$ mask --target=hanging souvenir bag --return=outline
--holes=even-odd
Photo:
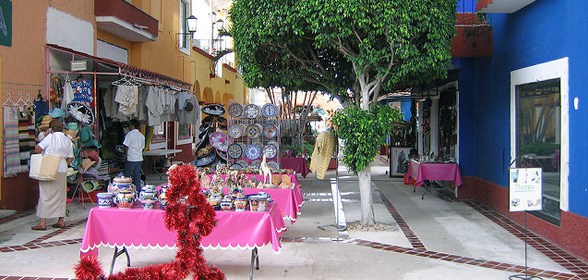
[[[52,181],[56,179],[58,167],[61,161],[62,157],[58,155],[48,154],[32,154],[30,160],[30,164],[29,177],[41,181]]]

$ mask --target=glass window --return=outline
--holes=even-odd
[[[189,34],[187,26],[187,21],[189,10],[189,2],[186,0],[180,0],[179,15],[179,47],[182,52],[189,52],[190,45],[189,41],[191,37]]]
[[[153,135],[152,139],[150,143],[150,148],[151,150],[156,149],[163,149],[167,148],[167,141],[166,132],[167,122],[164,122],[159,125],[153,126]]]
[[[561,107],[560,78],[550,80],[518,85],[516,87],[516,145],[517,167],[521,168],[530,167],[540,167],[543,171],[543,210],[529,212],[555,224],[559,224],[560,218],[560,176],[561,126]]]
[[[177,132],[178,130],[176,141],[178,145],[188,144],[193,142],[193,129],[194,125],[188,124],[179,124],[178,122],[178,127]]]

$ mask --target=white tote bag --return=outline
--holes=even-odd
[[[31,154],[30,164],[29,177],[41,181],[52,181],[56,179],[57,171],[62,157],[58,155],[44,154]]]

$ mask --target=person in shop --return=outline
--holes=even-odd
[[[124,173],[126,177],[133,177],[133,183],[138,190],[140,190],[142,186],[141,183],[141,166],[143,162],[143,158],[142,153],[145,146],[145,138],[143,134],[138,130],[139,126],[139,122],[136,120],[131,120],[127,127],[128,131],[125,136],[123,143],[125,147],[126,162],[125,163],[125,171]]]
[[[66,213],[67,168],[74,158],[73,149],[73,145],[71,141],[63,132],[63,123],[57,119],[52,119],[49,124],[49,128],[44,138],[35,146],[34,153],[45,153],[63,156],[58,166],[56,180],[50,181],[39,181],[39,199],[37,207],[37,216],[40,218],[37,225],[30,228],[33,230],[47,230],[47,219],[52,218],[58,218],[57,223],[52,227],[64,229],[65,225],[64,217]]]

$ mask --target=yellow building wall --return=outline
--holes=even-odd
[[[184,81],[193,85],[193,90],[199,101],[206,103],[219,103],[227,105],[222,98],[227,94],[233,96],[235,100],[243,103],[246,98],[248,91],[237,73],[223,69],[222,77],[211,77],[210,73],[212,57],[201,50],[192,48],[188,55],[180,51],[179,44],[180,35],[178,35],[179,27],[179,1],[147,0],[134,0],[130,2],[140,9],[159,21],[158,37],[156,41],[134,43],[128,42],[108,33],[99,31],[97,35],[99,39],[129,50],[129,64],[145,69],[166,75]],[[212,98],[205,98],[205,92],[212,91]]]
[[[95,21],[94,16],[94,0],[79,0],[75,1],[65,0],[40,1],[35,0],[12,0],[12,46],[0,46],[0,79],[1,83],[0,95],[2,104],[10,96],[13,101],[18,101],[18,94],[21,94],[23,100],[33,100],[39,92],[47,95],[45,67],[47,16],[47,12],[50,7],[91,23]],[[0,181],[0,209],[12,209],[20,211],[33,208],[37,202],[38,192],[38,182],[28,177],[28,173],[22,172],[16,176],[7,178],[1,176]],[[0,166],[3,166],[3,147],[0,145]],[[0,126],[4,123],[0,113]],[[0,132],[0,139],[4,138]]]

